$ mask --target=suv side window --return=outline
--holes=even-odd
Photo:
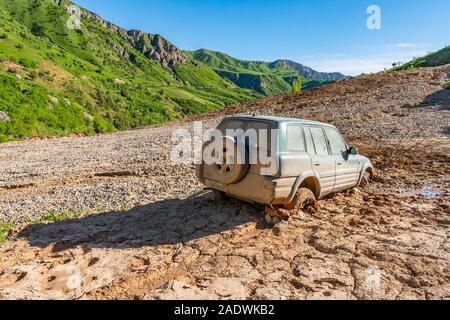
[[[288,125],[287,128],[287,143],[288,151],[306,151],[305,148],[305,142],[304,138],[303,129],[301,126],[297,125]]]
[[[313,154],[317,153],[315,151],[314,145],[311,134],[309,127],[304,127],[305,137],[307,149],[307,151],[309,154]]]
[[[315,127],[311,127],[311,132],[315,146],[317,156],[318,155],[325,156],[329,155],[328,151],[327,144],[324,133],[322,129],[322,128]]]
[[[346,151],[346,147],[339,133],[335,130],[329,129],[325,129],[326,133],[329,143],[332,156],[333,155],[342,155],[342,153]]]

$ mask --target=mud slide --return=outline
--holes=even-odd
[[[450,298],[450,151],[449,134],[450,91],[442,89],[449,80],[450,66],[396,73],[380,73],[346,80],[307,92],[271,98],[162,126],[98,136],[9,143],[0,145],[0,220],[15,225],[4,244],[0,245],[0,298],[5,299],[120,299],[440,299]],[[370,156],[378,172],[369,187],[331,196],[319,202],[317,210],[299,214],[274,226],[265,222],[263,209],[234,199],[217,205],[210,194],[196,181],[192,166],[170,164],[171,131],[179,127],[191,128],[193,120],[203,120],[206,127],[213,127],[224,114],[236,114],[240,112],[279,115],[320,120],[335,124],[361,153]]]

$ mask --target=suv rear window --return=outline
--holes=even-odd
[[[267,130],[267,149],[271,151],[271,130],[279,128],[275,122],[267,121],[256,120],[242,119],[225,119],[220,124],[217,129],[221,131],[223,135],[227,134],[226,130],[234,130],[243,129],[244,133],[251,129],[255,129],[258,134],[258,138],[259,140],[259,130],[263,129]],[[257,146],[260,145],[258,140]]]
[[[231,129],[235,130],[240,129],[246,131],[249,129],[257,129],[255,130],[264,129],[268,130],[272,129],[276,129],[277,127],[276,123],[267,121],[252,120],[238,119],[226,119],[219,125],[218,129],[224,134],[226,134],[226,130]]]

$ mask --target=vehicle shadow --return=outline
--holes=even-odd
[[[450,136],[450,126],[447,127],[442,130],[442,133],[448,136]]]
[[[422,104],[426,106],[431,106],[436,105],[440,108],[438,109],[446,110],[450,110],[450,90],[446,89],[442,89],[442,90],[436,92],[432,94],[427,96],[424,100]]]
[[[45,248],[51,245],[53,252],[58,252],[81,246],[89,248],[125,248],[145,246],[172,245],[206,237],[228,231],[232,231],[240,226],[250,222],[256,222],[258,228],[267,228],[263,215],[260,210],[249,204],[235,200],[230,200],[220,204],[216,203],[210,193],[204,195],[183,200],[177,199],[170,199],[132,208],[131,210],[119,212],[106,212],[75,219],[52,223],[33,224],[26,227],[16,234],[16,238],[24,238],[33,246]]]
[[[445,89],[438,91],[426,97],[422,103],[423,105],[428,106],[433,106],[437,105],[440,110],[443,110],[450,111],[450,90],[446,89]],[[448,136],[450,136],[450,126],[448,126],[442,129],[442,133]]]

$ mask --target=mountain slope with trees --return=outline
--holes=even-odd
[[[450,63],[450,46],[447,46],[435,52],[430,53],[427,55],[414,59],[411,61],[402,65],[397,66],[393,68],[394,71],[405,70],[422,67],[433,67],[445,65]]]
[[[310,68],[289,60],[278,60],[270,63],[261,61],[248,61],[237,59],[226,54],[205,49],[201,49],[196,51],[188,51],[185,53],[196,60],[205,64],[214,70],[222,77],[231,81],[241,88],[251,89],[268,96],[291,92],[293,84],[299,79],[302,83],[304,89],[308,89],[334,81],[346,78],[343,74],[337,73],[328,73],[318,72]]]
[[[86,134],[126,129],[145,125],[158,123],[254,99],[259,96],[256,92],[242,89],[222,78],[205,65],[192,60],[175,46],[159,35],[152,35],[136,30],[128,31],[104,20],[91,12],[81,9],[81,29],[68,28],[67,22],[70,17],[72,3],[64,0],[0,0],[0,111],[5,116],[0,118],[0,141],[28,138],[35,136],[66,135],[70,133],[81,133]]]

